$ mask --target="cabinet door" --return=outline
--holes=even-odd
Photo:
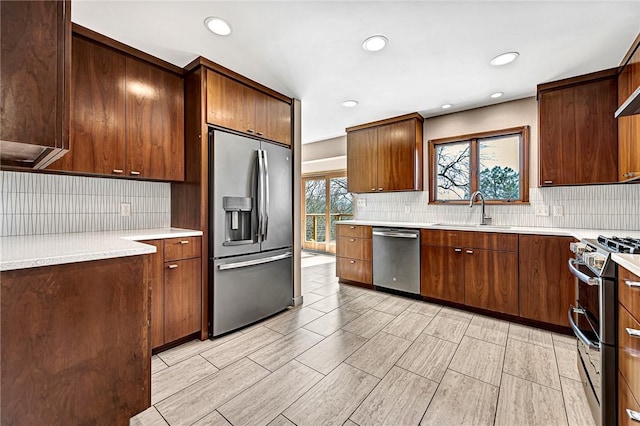
[[[170,342],[200,331],[201,319],[201,262],[199,258],[170,262],[166,262],[164,270],[164,281],[165,285],[164,292],[164,317],[165,341]]]
[[[618,142],[619,150],[618,154],[619,180],[621,181],[640,176],[640,148],[637,143],[640,138],[640,115],[635,115],[631,116],[621,117],[617,118],[618,126]],[[638,87],[640,87],[640,50],[638,48],[618,77],[618,106],[625,102],[631,93]]]
[[[126,57],[126,83],[127,87],[126,104],[126,116],[127,174],[152,179],[180,181],[184,179],[184,100],[183,81],[181,77],[139,60]]]
[[[150,292],[151,304],[150,302],[151,310],[150,314],[151,320],[151,328],[150,333],[151,347],[156,348],[165,344],[164,333],[164,275],[163,250],[164,244],[163,240],[149,240],[142,242],[156,247],[156,253],[145,255],[145,276]]]
[[[518,305],[518,252],[504,252],[488,250],[470,249],[464,249],[465,304],[494,311],[516,315],[519,313]]]
[[[377,191],[389,191],[412,190],[416,188],[416,170],[417,166],[416,145],[416,128],[415,119],[379,126],[377,132]]]
[[[287,145],[291,145],[291,105],[285,102],[263,93],[254,90],[254,97],[256,101],[256,108],[255,129],[257,135],[270,140],[282,143]]]
[[[378,189],[377,182],[377,128],[369,128],[350,132],[347,135],[347,159],[348,191],[354,193],[374,192]]]
[[[72,45],[73,53],[72,57],[71,86],[70,150],[66,155],[48,167],[49,169],[101,174],[123,174],[125,166],[125,56],[105,47],[74,35]]]
[[[341,279],[368,284],[372,284],[372,263],[368,261],[340,257],[336,257],[336,275]]]
[[[461,248],[421,245],[421,295],[438,299],[447,300],[452,302],[465,303],[465,295],[464,276],[462,251]]]
[[[207,69],[207,122],[216,125],[242,132],[255,133],[256,129],[256,108],[253,90],[247,86],[213,71]]]
[[[576,297],[575,290],[575,280],[567,266],[567,260],[573,256],[568,247],[574,239],[570,237],[566,237],[531,235],[519,235],[519,298],[520,316],[538,321],[565,326],[569,326],[567,315],[570,306],[575,304]]]
[[[568,88],[541,93],[539,100],[539,152],[540,182],[541,186],[572,184],[576,183],[576,170],[577,166],[576,151],[576,133],[575,118],[574,89]]]

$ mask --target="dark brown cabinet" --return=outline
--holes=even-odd
[[[617,105],[617,70],[613,69],[556,82],[538,85],[539,127],[539,162],[541,186],[569,185],[617,182],[618,161],[617,124],[614,115]]]
[[[415,113],[390,119],[358,126],[347,128],[347,160],[348,188],[350,192],[358,193],[371,192],[409,191],[422,190],[422,128],[424,119],[419,114]]]
[[[497,312],[518,315],[518,255],[517,251],[506,252],[494,250],[472,249],[465,248],[464,255],[465,304]],[[517,242],[517,235],[507,237],[516,237]]]
[[[618,265],[618,291],[619,299],[618,310],[619,314],[618,323],[618,365],[619,371],[618,382],[618,420],[620,425],[631,425],[636,423],[630,417],[627,410],[631,410],[640,416],[640,406],[637,401],[640,397],[640,362],[637,355],[640,350],[640,315],[640,276]]]
[[[617,119],[618,127],[618,145],[619,149],[618,156],[619,180],[622,181],[640,177],[640,143],[640,114],[620,117]],[[630,56],[627,61],[622,63],[623,68],[618,77],[618,105],[622,105],[627,99],[640,85],[640,37],[629,51]]]
[[[575,304],[576,297],[575,290],[575,279],[567,267],[567,261],[573,256],[568,247],[575,239],[570,237],[532,235],[519,235],[519,296],[520,316],[539,321],[569,327],[568,312],[571,306]]]
[[[336,225],[336,274],[340,279],[357,282],[370,285],[372,284],[372,228],[369,226],[353,225]]]
[[[2,165],[32,168],[43,168],[65,153],[68,148],[69,128],[69,95],[71,15],[70,1],[1,1],[0,6],[0,41],[1,47],[0,66],[0,154]]]
[[[151,240],[142,242],[155,246],[158,252],[148,256],[145,264],[147,281],[151,294],[151,345],[154,349],[200,331],[201,323],[201,237],[185,237],[160,240]]]
[[[465,291],[463,263],[463,259],[462,248],[443,246],[421,245],[421,295],[432,298],[463,304]]]
[[[291,145],[291,104],[262,92],[224,75],[208,69],[206,74],[207,88],[207,123],[216,125],[288,145]]]

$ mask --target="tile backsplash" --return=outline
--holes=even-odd
[[[1,236],[80,232],[154,228],[169,227],[171,219],[171,193],[170,184],[166,183],[61,175],[0,171],[0,179],[2,190],[2,198],[0,208]],[[121,216],[121,203],[130,203],[131,216]]]
[[[512,205],[486,205],[486,211],[496,225],[604,229],[640,230],[640,184],[629,184],[625,185],[605,185],[570,187],[530,188],[530,204]],[[480,223],[480,205],[470,208],[466,205],[428,205],[428,191],[421,192],[404,192],[380,194],[357,194],[357,199],[366,199],[366,206],[356,207],[355,219],[364,220],[435,223]],[[549,206],[549,216],[535,216],[535,208],[542,205]],[[562,206],[563,216],[553,216],[553,206]]]

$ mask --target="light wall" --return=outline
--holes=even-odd
[[[302,145],[302,174],[312,174],[340,170],[346,170],[346,136],[339,137]]]

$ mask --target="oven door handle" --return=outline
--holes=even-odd
[[[583,309],[575,307],[571,307],[568,312],[568,317],[570,325],[573,331],[576,336],[584,345],[593,350],[600,351],[600,343],[591,341],[579,328],[575,322],[572,314],[575,313],[582,315],[586,315]]]
[[[577,269],[576,265],[580,264],[577,260],[573,259],[569,259],[568,264],[570,270],[573,275],[577,277],[580,281],[590,286],[598,286],[600,283],[600,278],[590,277]]]

